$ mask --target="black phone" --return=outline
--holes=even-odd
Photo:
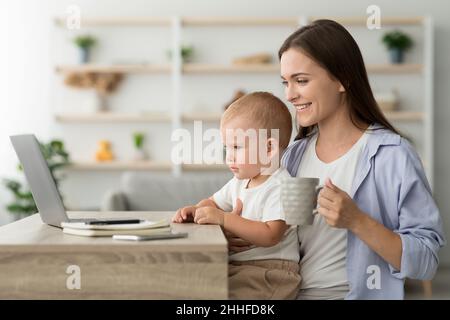
[[[119,219],[117,220],[94,220],[86,221],[85,223],[89,225],[104,225],[123,224],[136,224],[141,223],[141,220],[139,219]]]

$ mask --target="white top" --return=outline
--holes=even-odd
[[[281,178],[290,176],[286,169],[280,168],[262,184],[252,188],[246,188],[249,181],[248,179],[238,179],[234,177],[221,189],[214,194],[213,198],[216,204],[224,211],[231,211],[236,203],[236,199],[240,198],[243,204],[242,217],[252,220],[266,222],[266,221],[285,220],[285,216],[282,210],[280,197],[281,189]],[[279,259],[299,262],[299,246],[297,234],[295,226],[291,226],[286,232],[282,239],[277,245],[270,247],[257,247],[238,253],[230,253],[230,261],[241,261],[271,259]]]
[[[298,229],[300,244],[300,270],[302,277],[301,289],[299,294],[299,298],[310,296],[317,293],[317,289],[327,288],[324,292],[325,297],[330,291],[330,296],[335,296],[331,292],[338,292],[343,300],[348,290],[346,266],[347,230],[329,226],[321,215],[317,213],[312,226],[303,226]],[[326,178],[331,178],[333,184],[350,194],[353,180],[360,155],[367,141],[367,133],[364,133],[348,152],[333,162],[325,163],[318,158],[316,150],[317,133],[312,137],[306,148],[297,173],[297,177],[316,177],[320,179],[320,185],[324,185]],[[309,288],[311,294],[307,293]]]

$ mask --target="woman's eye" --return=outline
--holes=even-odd
[[[281,82],[283,86],[287,86],[288,84],[288,82],[287,81],[283,81]]]
[[[301,84],[305,84],[309,82],[308,81],[307,79],[297,79],[297,82]]]

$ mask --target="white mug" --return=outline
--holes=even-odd
[[[318,185],[320,180],[316,178],[290,177],[286,177],[281,180],[281,202],[285,215],[286,223],[290,225],[298,225],[303,226],[312,224],[314,220],[314,215],[317,214],[317,200],[318,194],[323,187]]]

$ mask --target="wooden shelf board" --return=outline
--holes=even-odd
[[[82,16],[80,23],[80,27],[95,26],[171,26],[171,19],[162,17],[97,17],[83,18]],[[62,27],[66,26],[66,18],[62,17],[56,17],[55,20],[55,24]]]
[[[65,170],[72,171],[113,171],[136,170],[161,171],[170,171],[172,168],[172,163],[162,161],[158,162],[154,161],[113,161],[109,162],[76,162],[64,168]],[[226,170],[229,168],[224,164],[183,164],[182,167],[184,171],[215,171]]]
[[[279,72],[279,64],[264,64],[232,65],[208,64],[198,64],[188,63],[183,66],[183,72],[186,73],[234,73],[239,72],[262,73],[266,73]]]
[[[382,16],[381,21],[381,25],[398,26],[415,25],[419,25],[423,24],[424,18],[422,17],[386,17]],[[311,22],[322,19],[329,19],[338,22],[343,25],[366,26],[367,22],[367,17],[328,17],[314,16],[308,18],[308,21]]]
[[[262,17],[186,17],[181,19],[184,26],[294,26],[298,26],[299,19],[295,17],[266,18]]]
[[[76,72],[84,72],[107,73],[169,73],[171,70],[171,65],[165,65],[151,64],[141,65],[137,64],[135,65],[131,64],[127,65],[113,65],[91,64],[87,64],[83,65],[61,65],[56,67],[56,71],[61,73]]]
[[[368,64],[367,67],[367,71],[370,73],[390,74],[403,73],[421,73],[424,67],[420,64]]]
[[[140,113],[132,114],[108,112],[103,113],[83,114],[60,114],[56,115],[56,121],[64,123],[97,123],[101,122],[108,123],[117,123],[136,122],[140,123],[153,122],[170,122],[171,118],[170,114],[158,113]]]
[[[390,120],[395,121],[420,121],[424,119],[424,113],[422,112],[408,111],[384,111],[385,116]]]
[[[109,162],[76,162],[64,168],[67,170],[74,171],[109,171],[132,170],[146,170],[163,171],[167,171],[171,170],[172,166],[170,162],[141,161],[113,161]]]

